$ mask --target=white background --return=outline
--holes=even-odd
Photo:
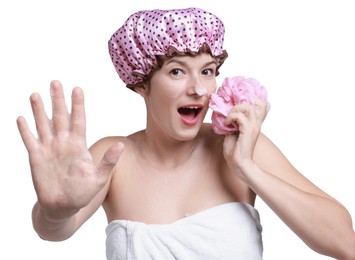
[[[354,188],[353,190],[355,131],[354,120],[355,104],[354,99],[355,77],[355,19],[352,1],[337,0],[331,1],[227,1],[210,1],[182,0],[178,1],[146,0],[123,1],[119,0],[81,0],[63,1],[16,0],[0,2],[0,43],[1,127],[0,144],[1,178],[0,185],[1,199],[0,232],[1,240],[0,259],[105,259],[105,234],[106,220],[101,208],[71,239],[59,243],[42,241],[33,230],[31,224],[31,208],[36,199],[32,184],[26,151],[19,136],[15,122],[17,115],[24,115],[34,128],[28,97],[33,92],[41,93],[50,112],[49,84],[52,79],[62,80],[68,99],[73,86],[82,86],[86,95],[89,144],[106,135],[126,135],[144,127],[145,117],[143,100],[124,86],[113,68],[107,49],[107,42],[112,33],[119,28],[130,14],[141,9],[168,8],[179,8],[197,6],[213,12],[222,18],[226,26],[225,46],[230,56],[222,67],[219,82],[226,76],[242,75],[258,79],[267,89],[272,107],[262,130],[277,144],[293,164],[305,175],[344,204],[355,218]],[[264,245],[264,260],[276,259],[329,259],[315,253],[287,228],[260,199],[256,205],[262,217]]]

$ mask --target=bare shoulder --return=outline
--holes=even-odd
[[[125,150],[132,146],[131,144],[133,139],[135,138],[133,137],[139,133],[135,133],[129,136],[110,136],[104,137],[95,142],[89,149],[91,154],[93,158],[96,163],[101,160],[101,159],[106,151],[113,145],[119,142],[123,143],[125,146]]]
[[[266,171],[271,173],[282,179],[288,179],[290,180],[295,178],[297,179],[301,178],[301,174],[297,170],[286,157],[283,153],[268,137],[262,133],[260,133],[254,152],[254,160],[258,166]]]
[[[260,133],[254,152],[254,159],[259,165],[260,166],[265,166],[271,162],[271,163],[275,163],[277,161],[281,162],[288,163],[288,162],[287,158],[283,155],[282,151],[264,134]]]
[[[318,187],[313,183],[304,175],[297,170],[295,166],[290,162],[279,148],[265,135],[261,133],[257,142],[254,153],[254,160],[258,166],[267,172],[274,175],[280,179],[296,187],[305,191],[327,197],[331,199],[333,198],[327,194]]]

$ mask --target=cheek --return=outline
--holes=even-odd
[[[209,83],[208,91],[208,95],[212,95],[211,94],[216,92],[217,88],[217,83],[215,80],[213,83]]]
[[[150,93],[151,101],[154,103],[168,104],[177,99],[179,95],[178,91],[172,88],[163,88],[165,87],[159,89],[155,89]]]
[[[169,99],[176,99],[181,93],[182,86],[181,82],[176,82],[172,81],[167,77],[159,76],[161,75],[157,73],[155,74],[154,74],[151,80],[151,92],[150,94],[158,99],[164,100]]]
[[[172,89],[168,91],[166,91],[166,93],[165,98],[170,100],[171,99],[177,99],[179,97],[180,93],[177,91]]]
[[[170,84],[169,86],[161,86],[161,88],[157,90],[160,93],[155,93],[156,96],[159,96],[160,99],[169,101],[171,100],[175,100],[181,95],[184,90],[184,87],[181,85],[174,85]]]
[[[212,89],[211,93],[215,93],[217,89],[217,82],[215,82],[212,87]]]
[[[149,117],[150,118],[156,123],[154,124],[160,125],[161,128],[166,128],[170,123],[172,119],[172,111],[173,109],[171,99],[161,96],[155,96],[154,98],[150,100],[150,103],[149,110],[146,112],[150,114]]]
[[[159,91],[158,89],[157,93],[151,93],[150,98],[150,110],[155,116],[160,118],[162,116],[170,109],[171,104],[173,104],[173,100],[176,98],[171,93],[164,91]]]

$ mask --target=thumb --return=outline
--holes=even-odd
[[[104,153],[103,157],[99,163],[98,166],[98,173],[101,175],[109,175],[110,173],[117,163],[124,149],[124,144],[120,142],[117,142],[117,143],[113,145]]]

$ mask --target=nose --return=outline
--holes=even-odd
[[[203,82],[203,81],[197,78],[191,78],[190,84],[189,91],[188,91],[190,95],[193,95],[202,96],[208,93],[208,89]]]
[[[198,96],[202,96],[206,94],[208,91],[206,87],[201,85],[195,87],[195,92]]]

